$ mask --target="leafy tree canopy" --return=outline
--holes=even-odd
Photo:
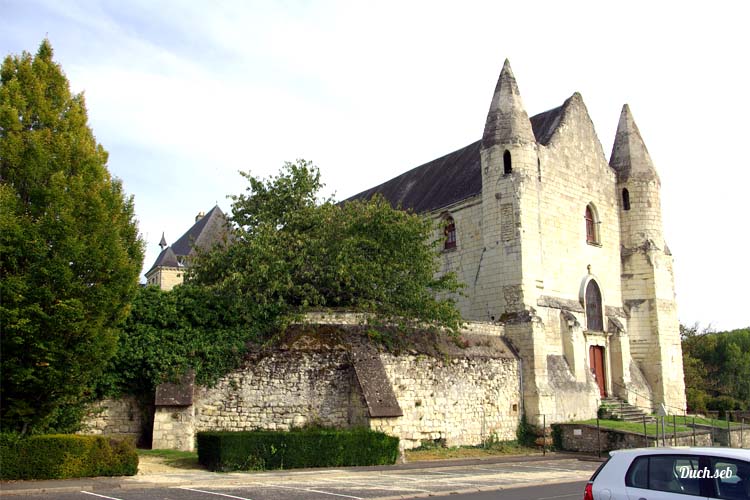
[[[691,327],[681,326],[683,359],[688,406],[695,411],[714,410],[720,411],[750,408],[750,328],[734,330],[727,332],[715,332],[710,329],[701,330],[697,324]]]
[[[270,335],[294,314],[312,308],[342,308],[366,312],[384,321],[395,322],[405,327],[420,325],[457,329],[460,322],[460,316],[451,297],[460,288],[454,274],[439,274],[436,234],[432,222],[416,214],[394,209],[381,197],[366,201],[355,201],[335,204],[329,199],[318,197],[322,186],[318,169],[307,161],[299,160],[295,163],[287,163],[276,177],[264,180],[247,173],[243,174],[250,184],[245,193],[233,197],[232,216],[234,243],[200,256],[191,270],[189,278],[192,284],[207,287],[229,300],[237,314],[265,325],[265,336]]]
[[[223,302],[200,287],[184,285],[167,292],[153,286],[144,287],[139,290],[132,304],[132,310],[123,326],[123,333],[119,338],[118,349],[98,387],[101,396],[115,396],[123,393],[146,395],[152,395],[157,385],[168,380],[177,378],[189,369],[195,370],[197,382],[207,386],[239,365],[246,350],[246,343],[255,339],[253,325],[241,325],[231,317]]]
[[[124,194],[121,182],[111,177],[106,167],[107,153],[96,141],[88,124],[83,94],[72,95],[61,67],[54,62],[51,44],[44,39],[36,55],[6,56],[0,71],[0,279],[0,323],[2,327],[2,377],[0,422],[5,430],[66,430],[77,423],[77,410],[90,394],[93,383],[114,351],[117,340],[117,325],[126,316],[128,303],[136,292],[143,251],[134,216],[133,200]]]
[[[461,319],[452,299],[437,296],[459,291],[453,274],[438,276],[433,227],[430,222],[416,215],[393,209],[381,198],[338,205],[317,196],[322,186],[317,168],[302,160],[286,164],[278,176],[265,181],[244,173],[250,185],[246,193],[233,197],[232,243],[201,254],[191,264],[189,280],[167,293],[151,286],[139,291],[121,337],[117,354],[99,388],[103,394],[121,393],[152,394],[157,384],[175,378],[190,368],[195,370],[197,383],[210,384],[240,364],[249,344],[268,341],[306,309],[328,307],[370,312],[377,322],[393,322],[404,327],[427,326],[456,329]]]

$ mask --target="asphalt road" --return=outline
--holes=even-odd
[[[148,476],[126,479],[119,483],[97,482],[57,482],[44,493],[41,488],[10,489],[6,483],[0,490],[1,495],[10,499],[45,500],[94,500],[98,499],[121,500],[363,500],[389,500],[448,495],[465,500],[511,499],[516,500],[574,500],[582,498],[584,483],[600,463],[566,458],[545,460],[463,464],[452,466],[423,466],[419,468],[331,469],[253,473],[234,473],[220,474],[204,472],[163,476],[158,484],[146,483]]]
[[[143,490],[100,492],[60,493],[56,492],[40,495],[7,497],[32,500],[48,500],[52,499],[67,500],[89,500],[106,499],[129,500],[224,500],[228,499],[245,500],[329,500],[347,498],[363,498],[351,496],[333,496],[329,493],[310,491],[302,492],[274,491],[259,489],[224,489],[220,490],[191,488],[154,488]],[[442,493],[451,499],[462,500],[580,500],[583,496],[585,481],[570,483],[561,483],[541,486],[521,487],[472,493]],[[412,496],[388,496],[389,499],[423,498],[427,495]],[[438,498],[443,495],[430,495]]]

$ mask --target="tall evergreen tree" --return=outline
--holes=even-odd
[[[108,153],[96,141],[88,123],[83,94],[72,95],[60,65],[54,62],[51,44],[44,39],[36,55],[6,56],[0,71],[0,324],[2,328],[2,381],[0,392],[0,424],[4,430],[72,430],[77,424],[81,408],[117,343],[117,329],[137,289],[144,247],[138,233],[132,198],[125,195],[120,181],[112,178],[106,167]]]

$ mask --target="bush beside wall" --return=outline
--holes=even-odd
[[[280,469],[312,467],[357,466],[394,464],[399,454],[399,439],[366,429],[343,430],[323,429],[306,429],[288,431],[198,432],[197,442],[199,463],[213,471]]]
[[[127,440],[116,440],[101,436],[67,435],[39,435],[22,438],[11,434],[1,434],[0,439],[0,479],[6,480],[15,479],[60,479],[80,477],[135,475],[138,467],[138,457],[132,442]]]

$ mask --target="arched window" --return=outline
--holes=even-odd
[[[600,244],[599,233],[599,222],[597,212],[595,208],[592,204],[586,206],[585,214],[586,236],[586,240],[588,244],[598,245]]]
[[[504,153],[503,157],[504,169],[504,174],[510,174],[512,171],[512,164],[511,155],[510,151],[506,150]]]
[[[630,201],[629,192],[627,188],[622,189],[622,195],[623,207],[626,211],[630,210]]]
[[[587,284],[585,292],[585,305],[587,330],[592,331],[603,331],[603,313],[601,292],[598,285],[595,280],[591,279]]]
[[[444,220],[444,234],[445,238],[444,243],[444,249],[449,249],[456,248],[457,244],[456,235],[456,228],[454,219],[450,216],[446,216]]]

